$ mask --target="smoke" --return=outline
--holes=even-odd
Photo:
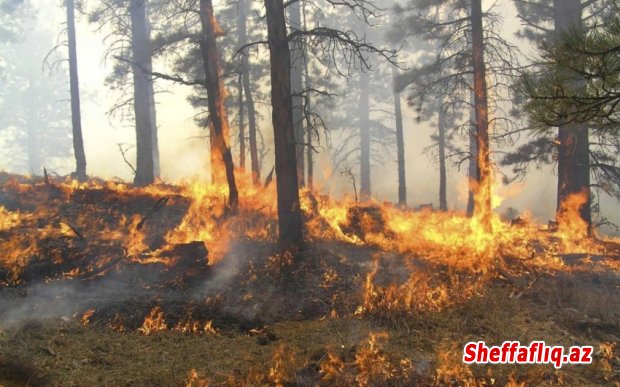
[[[17,288],[4,287],[0,293],[0,325],[5,327],[15,325],[27,320],[40,320],[54,318],[71,317],[76,314],[82,313],[87,309],[98,309],[110,305],[114,305],[135,297],[135,292],[132,288],[129,277],[122,280],[113,276],[107,276],[106,278],[95,283],[84,283],[76,281],[61,281],[45,283],[38,283]]]
[[[112,63],[103,60],[106,51],[101,39],[108,31],[94,31],[85,18],[80,17],[77,27],[80,82],[82,97],[84,141],[89,175],[110,178],[119,177],[127,181],[133,181],[132,170],[125,164],[116,144],[135,144],[135,134],[131,119],[123,119],[118,115],[108,115],[107,111],[124,97],[105,85],[105,77],[112,72]],[[157,119],[159,130],[162,176],[166,182],[176,182],[186,179],[208,180],[210,176],[207,133],[194,122],[195,110],[186,100],[192,89],[157,80]],[[408,202],[412,207],[424,203],[433,203],[438,207],[439,174],[436,162],[424,154],[424,149],[431,145],[430,135],[436,130],[427,122],[418,122],[413,109],[404,107],[403,114],[405,137]],[[529,211],[542,223],[554,216],[556,183],[553,168],[546,167],[541,170],[530,171],[521,194],[505,200],[497,211],[502,212],[511,206],[520,212]],[[323,192],[336,195],[352,194],[352,185],[331,163],[327,140],[323,138],[317,149],[315,173],[316,186],[323,188]],[[372,196],[379,201],[397,202],[397,169],[395,153],[384,156],[384,162],[372,166]],[[37,28],[53,31],[60,29],[64,19],[63,9],[55,1],[45,0],[38,4]],[[465,169],[453,165],[448,168],[448,205],[450,209],[462,210],[466,205],[459,197],[458,185],[465,175]],[[263,171],[271,169],[273,162],[271,114],[268,106],[258,103],[260,129],[269,148],[263,164]],[[509,37],[520,27],[512,3],[506,1],[498,5],[505,19],[505,36]],[[618,200],[602,195],[600,206],[602,215],[611,221],[620,224]],[[8,166],[12,152],[3,152],[0,156],[0,170]],[[65,174],[72,170],[68,162],[53,173]],[[0,146],[4,147],[10,131],[5,131],[0,137]],[[39,67],[43,58],[23,58]],[[515,39],[514,43],[526,48],[523,41]],[[131,162],[135,156],[134,150],[127,155]],[[42,160],[45,165],[49,167],[49,160]],[[389,81],[385,86],[391,92]],[[510,174],[507,169],[500,172]],[[359,172],[354,166],[353,173]],[[160,67],[164,63],[154,63]]]

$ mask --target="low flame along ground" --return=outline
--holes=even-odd
[[[275,189],[241,185],[239,210],[233,214],[226,209],[226,188],[197,182],[135,189],[121,183],[94,181],[80,185],[71,181],[46,182],[4,175],[0,195],[0,299],[7,310],[0,312],[0,383],[18,385],[21,376],[46,384],[81,384],[80,379],[108,384],[269,385],[336,385],[547,384],[571,382],[615,385],[620,380],[617,342],[620,331],[620,240],[602,237],[590,238],[576,213],[585,200],[577,194],[568,201],[561,229],[553,230],[525,217],[514,225],[494,215],[492,233],[485,232],[477,219],[454,212],[402,210],[390,204],[333,199],[314,192],[302,191],[302,205],[309,247],[298,264],[273,253],[276,234]],[[593,366],[556,371],[550,366],[468,367],[460,363],[462,344],[470,339],[523,340],[527,338],[557,340],[551,344],[592,344],[600,348]],[[72,313],[36,319],[40,302],[32,294],[56,291],[70,285],[74,292],[59,296]],[[204,241],[209,258],[178,255],[178,246]],[[71,347],[71,353],[89,352],[86,363],[68,362],[49,342]],[[171,374],[150,358],[159,351],[170,351]],[[208,346],[212,349],[190,361],[178,351],[195,352]],[[122,349],[125,361],[111,355],[119,341],[133,347]],[[95,355],[83,345],[93,341],[106,349]],[[142,353],[149,355],[134,367],[124,364]],[[132,368],[119,375],[106,376],[105,369]],[[91,360],[110,356],[102,365]],[[122,293],[108,290],[122,284]]]

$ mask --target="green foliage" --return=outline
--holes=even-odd
[[[504,178],[504,183],[509,183],[513,181],[523,179],[529,170],[530,166],[534,164],[536,168],[540,168],[542,165],[549,164],[556,159],[555,145],[552,139],[547,136],[538,136],[513,150],[505,155],[500,161],[500,165],[512,167],[513,176]]]
[[[620,17],[616,13],[608,18],[602,26],[587,30],[573,29],[560,36],[556,43],[544,46],[542,50],[540,64],[534,72],[525,75],[521,86],[524,93],[528,98],[525,107],[534,126],[541,129],[572,123],[587,123],[592,129],[618,133],[618,106],[620,102]]]

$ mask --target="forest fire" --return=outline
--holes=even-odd
[[[619,74],[620,0],[411,0],[265,1],[153,0],[100,1],[0,0],[0,367],[0,386],[371,386],[620,385],[620,247],[618,205],[620,197]]]
[[[235,262],[233,272],[223,275],[234,279],[238,286],[215,285],[220,279],[219,269],[233,263],[240,240],[252,245],[272,242],[276,211],[273,188],[241,187],[238,210],[230,212],[223,187],[192,183],[178,187],[161,185],[138,189],[108,182],[92,183],[19,181],[11,177],[3,183],[2,200],[8,207],[2,207],[2,280],[5,288],[31,286],[42,281],[52,286],[75,281],[95,289],[109,278],[119,282],[139,278],[139,285],[123,285],[130,295],[143,300],[137,310],[143,315],[132,314],[114,299],[83,304],[77,318],[83,326],[102,323],[114,332],[135,332],[149,337],[167,331],[194,335],[215,335],[228,324],[220,313],[226,309],[256,310],[265,306],[259,289],[264,275],[277,278],[294,269],[285,269],[294,263],[285,259],[265,259],[262,269],[260,261]],[[403,210],[389,204],[359,203],[346,199],[337,201],[311,191],[303,191],[302,204],[309,243],[368,250],[371,255],[363,259],[342,255],[316,265],[316,282],[301,281],[304,292],[321,294],[323,306],[311,313],[330,319],[409,319],[420,314],[443,313],[479,299],[500,282],[511,288],[508,297],[518,299],[545,276],[553,277],[576,270],[620,272],[618,240],[601,237],[592,239],[577,214],[583,198],[576,196],[562,212],[564,226],[553,230],[532,221],[509,222],[494,214],[492,234],[481,228],[477,219],[450,212]],[[389,334],[370,332],[369,341],[349,361],[330,351],[319,364],[319,375],[325,383],[373,384],[380,380],[415,380],[424,384],[410,358],[386,359],[378,342],[389,342]],[[256,371],[253,376],[279,383],[287,378],[280,358],[265,375]],[[466,366],[458,376],[438,365],[439,379],[449,376],[467,383],[477,380]],[[269,343],[272,334],[253,328],[253,335]],[[196,297],[196,285],[203,284],[216,287]],[[186,313],[169,303],[183,296]],[[279,311],[270,318],[282,318],[284,312]],[[283,294],[297,304],[296,296]]]
[[[55,185],[25,184],[10,179],[4,186],[5,195],[18,202],[13,204],[31,209],[26,212],[2,209],[2,231],[10,236],[2,241],[3,269],[9,271],[13,281],[20,282],[19,273],[31,264],[30,260],[43,256],[60,267],[64,262],[63,255],[77,244],[86,240],[94,245],[109,246],[115,245],[130,262],[146,264],[155,263],[173,267],[179,259],[171,254],[176,246],[201,240],[209,248],[209,264],[215,264],[226,255],[231,241],[243,239],[273,242],[275,222],[275,193],[271,188],[242,187],[243,197],[238,213],[230,213],[225,201],[226,187],[192,183],[176,188],[168,186],[133,189],[110,183],[78,186],[72,182]],[[430,210],[404,211],[391,205],[370,203],[361,205],[346,199],[339,201],[306,190],[302,196],[302,206],[307,222],[309,240],[329,240],[376,247],[382,250],[414,255],[418,260],[445,264],[455,269],[481,273],[492,270],[498,258],[508,256],[541,263],[557,262],[556,258],[563,254],[610,255],[614,239],[589,239],[587,227],[577,214],[584,202],[583,195],[573,195],[560,213],[559,228],[550,230],[548,226],[521,220],[516,226],[493,215],[493,233],[487,233],[476,219],[452,212],[444,213]],[[108,195],[108,199],[124,201],[148,199],[156,204],[142,214],[126,215],[113,208],[93,210],[92,203],[65,213],[58,209],[84,199],[91,194],[94,200],[100,200],[100,195]],[[187,200],[189,205],[179,224],[169,230],[155,241],[148,231],[150,221],[173,195],[178,200]],[[71,278],[101,268],[112,262],[113,256],[99,257],[87,267],[75,267],[63,273]],[[48,207],[48,199],[58,204],[55,209]],[[100,218],[102,210],[112,218],[108,220]],[[24,228],[35,233],[18,232]],[[43,205],[37,205],[35,200],[43,200]],[[16,199],[22,194],[29,199]]]

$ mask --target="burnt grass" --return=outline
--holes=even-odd
[[[14,176],[1,175],[0,205],[9,210],[33,215],[17,227],[0,230],[0,237],[9,239],[63,223],[73,225],[74,231],[40,238],[25,261],[17,279],[0,263],[0,385],[160,386],[185,385],[192,369],[198,374],[192,385],[365,385],[407,386],[412,385],[504,385],[510,382],[532,385],[620,385],[620,280],[617,255],[590,259],[578,254],[565,257],[567,270],[541,270],[523,261],[499,257],[502,269],[485,274],[456,273],[450,268],[423,261],[405,265],[416,258],[372,247],[325,240],[311,240],[296,261],[277,255],[274,241],[234,240],[223,259],[207,266],[207,259],[180,258],[174,265],[130,262],[121,243],[101,238],[94,230],[119,229],[121,216],[149,215],[163,197],[108,188],[64,189],[61,185]],[[594,364],[555,368],[551,365],[505,365],[464,367],[461,362],[463,344],[480,339],[497,346],[506,340],[530,341],[543,340],[550,345],[594,345]],[[432,274],[433,284],[454,288],[454,302],[440,308],[421,308],[409,310],[363,310],[364,286],[375,261],[380,265],[374,284],[404,283],[413,269]],[[166,233],[180,224],[192,201],[170,187],[167,202],[144,222],[145,241],[151,252],[163,246]],[[139,331],[147,315],[157,306],[162,310],[167,330],[144,335]],[[190,321],[211,322],[217,333],[185,333],[173,329],[177,324]],[[458,288],[472,283],[477,290],[468,297],[460,297]],[[370,347],[369,336],[380,332],[388,334]],[[341,361],[336,372],[327,373],[332,357]],[[110,257],[104,271],[96,268],[101,256]],[[86,323],[81,318],[89,310],[94,310]],[[66,272],[79,268],[79,275],[67,276]]]

